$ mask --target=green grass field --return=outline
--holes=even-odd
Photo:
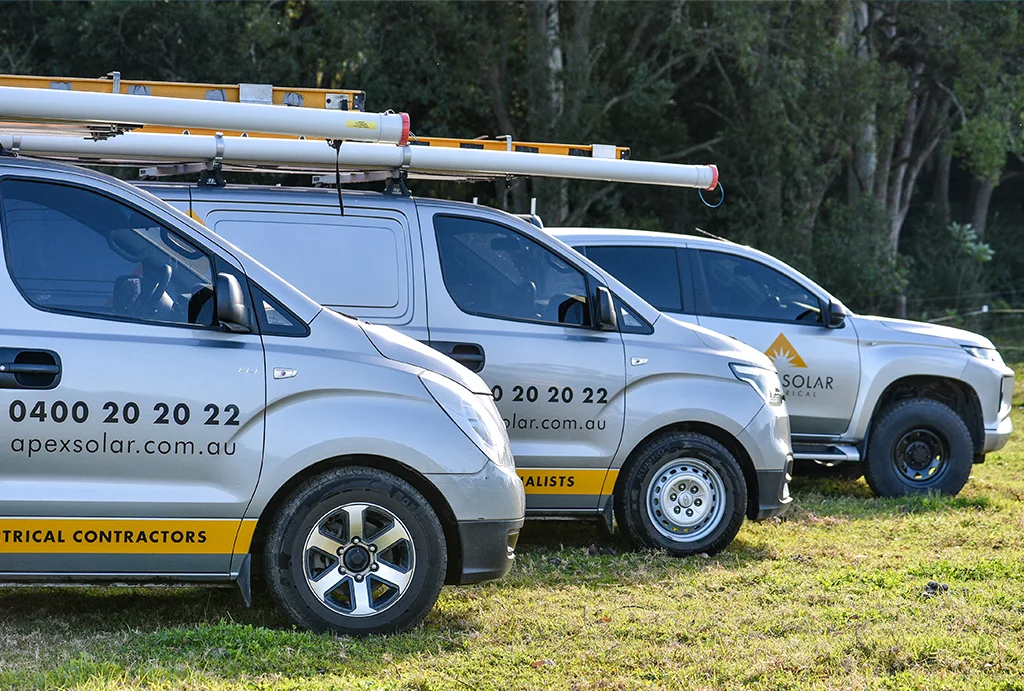
[[[784,519],[745,525],[733,545],[720,556],[679,561],[651,553],[631,553],[621,543],[602,541],[594,526],[576,523],[528,523],[520,542],[519,559],[510,576],[496,584],[446,589],[424,625],[410,634],[357,640],[304,633],[286,626],[268,602],[247,611],[235,590],[188,588],[0,588],[0,689],[41,688],[110,689],[635,689],[783,689],[1024,689],[1024,443],[1018,434],[1005,449],[978,466],[959,497],[875,500],[863,481],[796,480],[794,507]],[[932,594],[925,587],[932,580],[949,586]],[[1024,412],[1015,408],[1015,426],[1024,428]]]

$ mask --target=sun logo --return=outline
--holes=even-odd
[[[794,368],[806,368],[807,365],[787,338],[781,332],[774,342],[763,352],[772,360],[776,367],[784,365]]]

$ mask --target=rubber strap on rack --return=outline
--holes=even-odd
[[[339,207],[341,216],[345,216],[344,204],[342,194],[340,176],[340,149],[344,140],[338,139],[329,139],[328,143],[336,152],[336,186],[338,195]]]

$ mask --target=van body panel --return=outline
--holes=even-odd
[[[320,295],[319,300],[371,322],[389,323],[407,335],[431,345],[477,371],[490,390],[507,427],[530,513],[596,515],[606,510],[622,467],[641,440],[659,429],[689,422],[715,426],[747,446],[766,445],[765,451],[747,450],[756,468],[782,478],[772,490],[778,496],[789,464],[789,439],[759,439],[762,434],[782,435],[785,405],[760,413],[765,403],[750,385],[735,378],[730,362],[772,368],[766,356],[747,346],[691,324],[670,320],[597,265],[537,227],[496,209],[456,202],[345,191],[346,216],[336,215],[336,191],[232,187],[217,190],[193,190],[193,208],[224,223],[245,213],[287,213],[291,221],[280,229],[297,258],[322,251],[320,243],[299,244],[307,220],[330,214],[339,232],[358,227],[366,215],[405,219],[412,259],[408,265],[412,310],[404,323],[390,322],[389,307],[378,304],[353,305],[357,290],[346,296]],[[596,293],[599,287],[607,288],[630,321],[650,325],[649,331],[594,329]],[[535,270],[532,289],[508,304],[490,299],[498,281]],[[267,252],[268,260],[282,240],[250,238],[252,253]],[[762,515],[774,515],[784,510],[789,500],[774,496]],[[282,276],[301,285],[304,278],[294,261],[291,275]],[[382,253],[381,243],[364,243],[357,251]],[[380,271],[365,271],[365,281],[391,278]],[[380,266],[380,258],[364,257],[364,267]],[[326,252],[319,265],[331,266],[331,252]],[[631,365],[633,358],[646,361],[642,366]],[[760,415],[772,419],[756,425]],[[205,206],[195,203],[201,192]]]

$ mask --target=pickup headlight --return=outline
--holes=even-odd
[[[782,405],[785,399],[778,374],[774,371],[751,365],[731,363],[730,366],[736,378],[751,385],[768,405],[777,406]]]
[[[448,378],[433,372],[426,371],[420,374],[420,380],[433,398],[452,420],[489,459],[498,465],[514,468],[514,462],[505,425],[492,399],[488,397],[475,395],[463,386]]]
[[[1004,362],[999,353],[995,348],[985,348],[974,346],[963,345],[962,347],[966,352],[974,357],[984,360],[990,361],[1002,366]]]

